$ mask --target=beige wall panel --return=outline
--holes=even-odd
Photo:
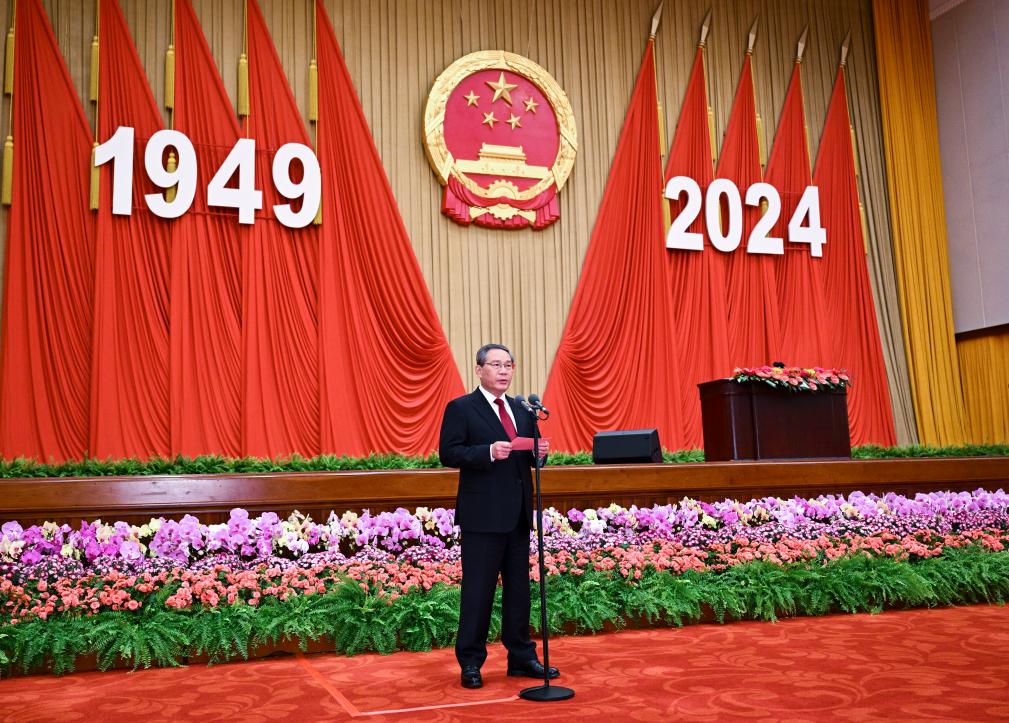
[[[428,286],[466,384],[473,382],[471,352],[485,341],[510,343],[521,361],[514,389],[520,392],[542,391],[565,323],[655,9],[652,0],[324,0]],[[702,20],[709,7],[714,11],[707,53],[709,92],[720,147],[753,19],[760,16],[753,63],[756,100],[769,153],[799,38],[806,24],[810,28],[802,74],[811,154],[815,157],[845,33],[852,32],[847,79],[860,168],[859,186],[869,226],[868,261],[880,322],[900,442],[914,441],[914,429],[894,279],[869,0],[680,0],[667,4],[655,49],[667,148],[674,131]],[[500,231],[458,226],[440,214],[441,188],[428,166],[422,144],[421,126],[427,93],[438,74],[461,55],[485,49],[503,49],[527,56],[551,72],[570,97],[578,128],[579,151],[573,173],[560,195],[561,220],[542,231]],[[262,0],[261,5],[300,110],[307,109],[307,70],[312,48],[312,0]],[[158,102],[163,103],[164,57],[170,32],[171,0],[120,0]],[[242,47],[243,0],[192,0],[229,94],[235,100],[238,57]],[[93,0],[43,0],[78,92],[85,95],[95,12]],[[0,17],[8,18],[10,0],[0,0]],[[6,134],[7,101],[1,121]],[[6,214],[0,220],[5,238]]]

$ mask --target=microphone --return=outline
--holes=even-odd
[[[513,400],[520,405],[524,409],[530,413],[535,415],[536,411],[532,405],[521,395],[517,395]]]
[[[550,411],[545,407],[540,399],[537,394],[530,394],[529,397],[528,404],[534,408],[541,411],[548,416],[550,415]]]

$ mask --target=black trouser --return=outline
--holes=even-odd
[[[518,526],[511,533],[488,533],[462,532],[462,588],[459,627],[456,645],[456,655],[460,666],[482,666],[487,656],[486,642],[499,571],[502,579],[502,641],[507,649],[509,662],[520,663],[535,659],[535,645],[529,636],[530,596],[529,567],[529,528],[523,514]]]

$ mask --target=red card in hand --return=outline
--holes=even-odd
[[[512,440],[512,451],[532,451],[533,447],[533,439],[526,437],[517,437]],[[549,445],[549,438],[540,438],[539,443],[539,451],[542,452],[545,446]]]

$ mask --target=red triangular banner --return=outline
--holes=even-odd
[[[256,188],[263,192],[263,207],[252,226],[244,227],[243,306],[244,409],[242,417],[245,454],[260,457],[274,457],[294,453],[311,456],[319,453],[319,344],[317,310],[318,298],[318,229],[311,225],[298,231],[281,225],[272,211],[273,205],[289,203],[275,191],[272,176],[272,160],[277,150],[288,141],[309,145],[307,134],[257,1],[248,0],[247,21],[250,113],[247,122],[247,136],[256,140]]]
[[[233,214],[208,208],[206,192],[197,192],[192,209],[174,222],[171,264],[171,453],[188,455],[219,454],[235,457],[242,455],[241,263],[240,230]],[[189,0],[177,0],[175,7],[176,68],[174,126],[193,142],[202,186],[221,165],[240,134],[236,117],[197,19]]]
[[[144,151],[147,140],[162,128],[162,121],[124,18],[116,0],[100,0],[100,42],[98,138],[109,140],[121,125],[135,129],[132,212],[126,216],[112,214],[112,163],[102,166],[101,195],[96,224],[93,351],[92,355],[90,455],[102,459],[169,455],[169,223],[149,212],[143,196],[160,190],[148,181],[144,166]]]
[[[88,208],[91,133],[40,0],[23,0],[17,4],[12,125],[15,148],[12,204],[8,221],[2,333],[0,349],[0,457],[28,457],[54,462],[85,457],[88,447],[92,312],[94,219]]]
[[[784,254],[777,266],[777,289],[781,326],[780,359],[791,365],[806,367],[834,365],[834,360],[827,358],[824,352],[829,325],[826,315],[822,277],[823,260],[812,256],[808,245],[789,243],[788,224],[805,190],[811,183],[800,74],[800,66],[797,62],[794,66],[764,179],[780,193],[781,213],[771,235],[783,239]]]
[[[860,217],[843,68],[838,73],[824,127],[814,179],[820,193],[822,224],[827,232],[827,243],[824,247],[825,289],[827,322],[831,331],[827,353],[836,366],[848,368],[853,381],[848,397],[850,431],[853,444],[893,445],[896,441],[892,411],[873,298],[868,276]]]
[[[677,373],[679,354],[675,345],[665,263],[662,221],[662,173],[652,41],[649,41],[639,72],[567,322],[549,376],[544,399],[555,415],[548,427],[555,449],[574,451],[590,448],[595,431],[657,427],[662,441],[669,447],[682,437],[679,392],[682,382]]]
[[[778,303],[775,288],[774,261],[770,256],[747,253],[747,241],[750,233],[760,217],[760,208],[743,204],[742,239],[738,248],[729,254],[727,282],[730,355],[734,366],[751,366],[769,363],[780,348]],[[750,185],[762,180],[761,175],[751,63],[750,55],[746,55],[732,108],[716,176],[734,181],[743,200]],[[728,226],[728,210],[723,206],[721,216],[723,225]]]
[[[703,252],[670,249],[667,253],[670,278],[670,295],[675,312],[676,334],[691,343],[682,344],[681,376],[683,388],[681,396],[685,428],[683,444],[669,446],[702,447],[702,436],[698,383],[724,377],[732,370],[728,347],[728,315],[726,305],[725,256],[706,242]],[[675,176],[687,176],[699,183],[703,195],[713,179],[713,162],[708,123],[708,112],[703,49],[698,47],[665,171],[666,181]],[[689,232],[706,234],[703,212],[689,228]],[[687,203],[685,197],[671,203],[671,218],[675,219]]]
[[[320,161],[326,172],[323,194],[323,223],[320,236],[320,321],[322,417],[322,451],[354,455],[387,450],[414,454],[430,452],[436,448],[441,418],[435,411],[463,392],[463,385],[409,239],[324,6],[316,2],[319,75],[319,108],[318,137]]]

